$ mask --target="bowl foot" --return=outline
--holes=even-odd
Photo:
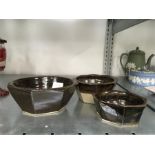
[[[99,118],[102,122],[107,124],[110,125],[121,128],[135,127],[138,127],[138,123],[128,123],[126,124],[113,122],[108,120],[103,119],[97,111],[97,113]]]
[[[65,111],[66,107],[61,108],[59,111],[55,111],[46,113],[35,114],[23,111],[23,115],[25,115],[33,117],[41,117],[54,115],[58,115]]]

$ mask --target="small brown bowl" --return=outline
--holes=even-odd
[[[32,116],[36,116],[52,114],[56,114],[62,111],[72,96],[75,90],[74,83],[71,79],[63,77],[53,76],[39,76],[37,77],[30,77],[16,80],[8,84],[8,90],[9,88],[11,94],[19,106],[25,114],[28,114]]]
[[[107,122],[111,122],[112,124],[119,125],[125,125],[129,126],[133,125],[137,125],[141,117],[143,111],[146,106],[146,99],[137,95],[130,93],[114,90],[112,91],[106,91],[98,94],[94,96],[97,111],[101,118]]]
[[[112,90],[116,83],[116,81],[113,77],[106,75],[101,75],[92,74],[88,75],[82,75],[77,77],[76,79],[77,83],[76,88],[78,95],[80,99],[83,103],[94,103],[94,97],[93,97],[94,95],[104,91]]]

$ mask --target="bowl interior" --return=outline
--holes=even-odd
[[[118,91],[107,91],[105,92],[104,92],[100,94],[96,95],[96,97],[97,99],[105,104],[109,104],[119,106],[136,106],[145,105],[145,101],[142,97],[129,93]]]
[[[36,89],[46,89],[61,88],[72,85],[73,83],[74,82],[70,79],[62,77],[46,76],[42,76],[44,77],[31,77],[27,78],[19,79],[13,82],[13,84],[17,87],[25,88]]]
[[[113,78],[109,76],[95,75],[85,75],[77,77],[78,82],[85,84],[95,85],[98,84],[104,84],[113,83],[114,81],[114,79]]]

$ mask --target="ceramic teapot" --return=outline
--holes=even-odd
[[[128,53],[122,53],[121,57],[120,58],[120,63],[125,73],[128,73],[128,71],[133,70],[149,70],[150,68],[151,62],[151,58],[152,60],[153,56],[155,56],[154,54],[150,55],[150,56],[145,64],[145,52],[140,50],[139,51],[139,47],[136,47],[136,50],[133,50]],[[124,66],[123,63],[123,57],[125,56],[127,57],[127,61]]]

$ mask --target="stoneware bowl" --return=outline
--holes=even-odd
[[[73,81],[70,79],[64,77],[50,76],[41,76],[37,77],[30,77],[16,80],[8,84],[8,88],[11,94],[24,113],[27,114],[34,116],[46,115],[51,114],[56,114],[64,109],[64,108],[72,96],[75,90]]]
[[[104,122],[120,126],[130,126],[137,125],[141,117],[143,111],[146,106],[146,99],[134,94],[124,92],[115,90],[111,90],[113,91],[106,91],[99,94],[95,95],[94,100],[95,98],[96,108],[98,113]]]
[[[94,95],[99,93],[100,92],[106,91],[108,90],[112,90],[115,85],[116,82],[114,78],[110,76],[104,75],[96,75],[93,74],[89,75],[82,75],[77,77],[76,79],[77,83],[76,88],[78,95],[80,99],[83,103],[94,103],[94,97],[93,97]]]
[[[130,82],[135,85],[144,87],[151,86],[155,86],[155,72],[151,71],[141,71],[131,70],[128,74],[128,78],[129,82]]]

